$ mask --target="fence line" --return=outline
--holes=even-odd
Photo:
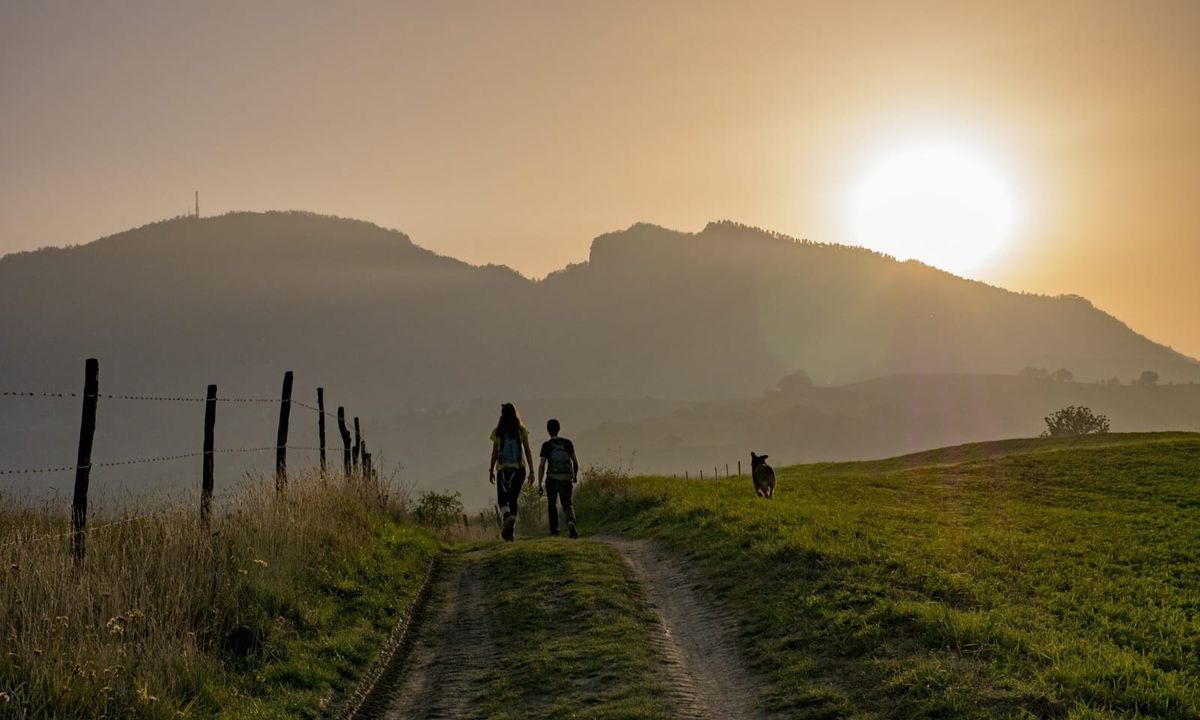
[[[114,527],[142,520],[150,519],[168,513],[193,509],[191,503],[181,503],[152,512],[127,517],[93,526],[87,529],[89,533],[110,529]],[[0,548],[4,548],[19,545],[28,544],[50,539],[66,538],[72,535],[74,530],[65,531],[21,538],[0,544]]]
[[[337,415],[324,411],[324,388],[317,388],[318,408],[292,398],[293,372],[285,372],[282,394],[279,398],[235,397],[217,397],[217,385],[209,385],[207,396],[100,393],[99,388],[99,363],[89,358],[85,364],[85,384],[83,392],[33,391],[0,390],[0,397],[55,398],[82,398],[83,402],[78,458],[73,466],[33,468],[0,469],[0,476],[75,472],[76,477],[71,509],[71,530],[46,537],[71,537],[72,550],[78,563],[83,561],[85,533],[160,514],[153,513],[87,528],[87,498],[91,469],[166,462],[199,457],[203,458],[200,511],[201,522],[207,525],[213,493],[213,459],[216,455],[276,451],[275,477],[276,493],[283,495],[287,486],[287,450],[319,452],[322,478],[326,473],[325,418],[337,418],[343,443],[345,479],[363,478],[371,481],[377,478],[359,417],[353,417],[355,443],[351,449],[345,423],[345,407],[338,407]],[[93,462],[91,458],[98,403],[100,399],[205,404],[204,438],[202,451],[124,460]],[[280,409],[275,445],[259,447],[215,448],[213,442],[217,402],[278,404]],[[292,404],[318,414],[319,447],[288,444],[290,412]],[[5,547],[27,539],[0,545]]]
[[[95,395],[99,399],[193,403],[202,403],[207,401],[206,397],[175,395],[147,395],[131,394],[99,393]],[[68,392],[34,391],[1,391],[0,396],[11,397],[35,397],[76,398],[83,397],[84,393]],[[237,397],[218,397],[216,402],[235,403],[279,403],[283,400],[276,398]],[[317,409],[293,400],[293,404],[313,410]]]
[[[83,467],[111,467],[169,461],[204,456],[206,452],[201,451],[172,455],[116,461],[93,462]],[[10,475],[75,471],[78,466],[68,466],[53,468],[0,469],[0,476]],[[277,450],[278,446],[235,448],[221,448],[211,451],[216,454],[234,454],[264,452]],[[287,445],[287,449],[306,451],[320,451],[319,447]]]

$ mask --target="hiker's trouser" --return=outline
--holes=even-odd
[[[557,504],[560,499],[566,522],[575,524],[576,520],[572,497],[573,484],[571,479],[546,479],[546,486],[548,501],[549,528],[551,533],[557,533],[559,528],[559,521]]]
[[[502,513],[516,515],[518,511],[518,498],[526,476],[526,470],[523,466],[518,468],[502,468],[498,470],[496,481],[497,495],[497,501]]]

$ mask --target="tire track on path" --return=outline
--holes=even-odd
[[[675,718],[690,720],[759,720],[768,717],[757,710],[758,684],[744,662],[735,633],[736,621],[731,615],[717,610],[694,590],[695,584],[686,572],[647,541],[608,537],[596,538],[608,544],[618,553],[652,605],[658,620],[657,627],[651,628],[651,639],[662,655],[665,675],[663,682],[675,706]]]
[[[477,552],[468,552],[461,560],[445,565],[434,587],[427,611],[421,619],[419,636],[406,660],[403,679],[393,690],[386,710],[377,716],[390,720],[456,720],[474,717],[473,692],[479,678],[487,669],[494,656],[491,634],[483,601],[481,564]]]

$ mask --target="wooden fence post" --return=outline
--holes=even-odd
[[[685,471],[685,480],[690,480],[689,472],[687,471]]]
[[[352,455],[353,463],[356,472],[360,464],[362,447],[362,439],[360,427],[360,420],[357,416],[353,418],[354,432],[354,443]]]
[[[71,544],[76,563],[82,563],[85,553],[85,535],[87,508],[87,496],[90,477],[91,457],[96,421],[96,414],[98,395],[98,361],[94,358],[88,358],[85,364],[85,381],[82,406],[80,434],[78,448],[76,472],[72,504],[72,521]]]
[[[704,478],[703,471],[701,468],[700,473],[700,479],[703,480]]]
[[[278,494],[282,494],[285,490],[287,485],[286,466],[286,449],[288,437],[288,432],[293,381],[293,371],[286,371],[284,378],[282,392],[276,448],[276,489]]]
[[[325,418],[324,389],[319,387],[317,391],[318,412],[319,456],[320,471],[323,479],[326,473],[326,433]]]
[[[343,445],[343,456],[344,472],[347,482],[352,474],[352,464],[351,437],[346,425],[345,416],[345,410],[343,406],[339,406],[337,412],[339,432]]]
[[[729,469],[729,465],[727,462],[725,466],[726,474],[726,478],[730,478]]]
[[[738,476],[740,477],[742,474],[741,462],[740,459],[737,463]]]
[[[217,385],[211,383],[207,388],[205,408],[203,440],[202,475],[202,485],[200,509],[200,515],[202,526],[207,528],[209,524],[214,481],[214,446]]]

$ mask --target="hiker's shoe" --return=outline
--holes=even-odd
[[[569,532],[569,536],[571,539],[575,539],[579,537],[576,527],[575,522],[568,523]]]
[[[513,540],[515,522],[516,520],[515,516],[509,514],[505,514],[504,523],[502,531],[502,536],[504,540],[509,541]]]
[[[556,530],[550,531],[550,536],[554,537],[558,537],[560,533]]]

